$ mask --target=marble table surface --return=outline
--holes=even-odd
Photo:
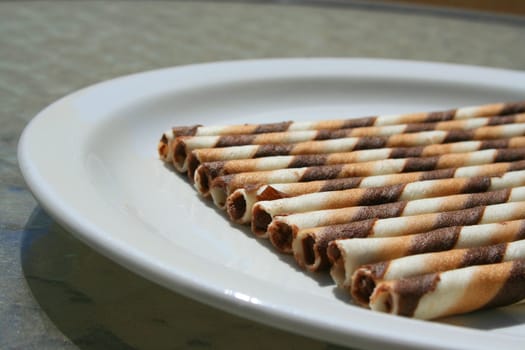
[[[275,57],[376,57],[450,62],[525,70],[525,18],[495,16],[471,12],[453,12],[436,8],[403,7],[359,1],[187,2],[105,1],[8,1],[0,3],[0,266],[0,349],[244,349],[249,346],[264,349],[338,349],[342,347],[286,332],[237,317],[188,299],[137,276],[102,256],[64,230],[43,211],[26,187],[18,168],[16,152],[18,138],[25,125],[39,110],[64,95],[93,83],[126,74],[163,67],[211,61]]]

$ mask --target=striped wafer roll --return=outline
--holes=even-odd
[[[402,279],[380,282],[376,287],[370,298],[370,306],[372,310],[421,319],[433,319],[445,316],[469,312],[480,309],[497,307],[522,302],[525,298],[525,260],[515,260],[507,262],[485,265],[472,266],[454,270]]]
[[[376,187],[420,181],[456,177],[481,176],[481,175],[498,176],[502,174],[499,170],[505,171],[508,167],[499,163],[495,168],[490,165],[463,167],[456,169],[446,169],[424,172],[416,172],[375,176],[315,181],[298,183],[288,183],[257,185],[247,185],[234,191],[228,196],[231,190],[226,183],[216,183],[210,192],[215,205],[226,209],[231,220],[237,223],[249,223],[252,219],[252,209],[254,204],[259,201],[266,201],[318,192],[340,191],[348,189]],[[512,171],[525,169],[525,161],[513,162]]]
[[[348,153],[352,150],[358,160],[367,161],[390,158],[425,157],[451,153],[460,153],[477,151],[487,149],[510,148],[520,148],[525,147],[525,137],[520,136],[511,138],[477,141],[464,141],[440,144],[430,144],[425,146],[368,148],[373,146],[373,138],[364,138],[369,141],[357,145],[352,138],[318,141],[310,141],[302,143],[288,144],[251,145],[217,148],[210,148],[194,150],[188,157],[188,177],[193,178],[196,170],[202,163],[225,162],[233,160],[245,160],[279,156],[308,155],[326,155],[332,153]]]
[[[403,183],[388,185],[377,187],[367,186],[366,181],[371,178],[364,178],[359,185],[362,187],[339,191],[310,193],[293,197],[273,200],[256,202],[252,208],[252,232],[259,237],[267,237],[268,226],[276,215],[285,215],[327,209],[333,209],[356,206],[374,205],[392,202],[444,196],[455,194],[491,191],[511,187],[525,186],[525,170],[512,171],[512,163],[498,163],[490,165],[472,167],[458,168],[447,179],[428,180],[413,182],[407,181]],[[507,164],[509,172],[502,171],[482,176],[476,176],[479,172],[497,168],[503,164]],[[467,172],[462,170],[468,168]]]
[[[406,201],[402,201],[372,206],[360,206],[314,211],[274,217],[267,230],[270,241],[280,252],[291,253],[293,236],[301,229],[346,223],[375,218],[401,217],[436,212],[443,212],[471,208],[477,206],[498,204],[508,202],[525,201],[525,187],[516,187],[493,191],[455,195]]]
[[[330,242],[338,239],[372,237],[389,237],[406,235],[428,231],[444,227],[481,224],[525,218],[525,202],[514,202],[485,206],[481,206],[460,210],[438,213],[421,214],[412,216],[381,219],[372,219],[349,223],[299,230],[293,239],[292,246],[294,256],[299,265],[313,271],[321,270],[329,266],[329,260],[327,254],[327,247]]]
[[[316,192],[334,191],[343,188],[368,187],[374,187],[413,181],[441,178],[464,177],[501,174],[508,171],[522,170],[525,161],[506,162],[440,169],[433,171],[419,171],[405,172],[396,174],[392,170],[396,164],[393,162],[399,160],[387,160],[383,162],[376,162],[377,168],[387,174],[367,176],[366,170],[375,166],[367,167],[371,163],[360,163],[355,165],[327,166],[292,169],[284,169],[280,171],[257,172],[236,174],[217,177],[211,184],[209,192],[214,202],[218,207],[222,208],[227,198],[236,190],[240,188],[247,188],[247,190],[240,194],[244,196],[261,194],[264,189],[257,189],[256,185],[263,184],[270,185],[277,191],[281,193],[280,197]],[[322,178],[325,182],[315,181],[316,178]],[[340,179],[340,181],[330,181],[326,179]],[[290,186],[284,186],[287,182]],[[283,185],[277,187],[279,183]]]
[[[390,237],[372,238],[355,238],[336,240],[329,243],[327,253],[331,263],[330,274],[338,286],[347,288],[351,285],[353,272],[361,266],[378,263],[406,256],[447,250],[477,247],[525,239],[525,220],[513,220],[500,222],[467,226],[451,226],[416,234]]]
[[[360,267],[355,270],[352,276],[350,285],[345,287],[349,289],[354,301],[364,306],[369,305],[370,297],[376,285],[382,281],[387,280],[392,280],[438,272],[452,270],[468,266],[490,264],[521,259],[525,259],[525,240],[520,240],[514,242],[460,249],[455,249],[407,256],[370,265],[365,265]]]
[[[479,127],[474,125],[474,118],[466,121],[454,121],[423,124],[405,124],[376,127],[369,127],[352,129],[300,131],[249,135],[199,136],[182,136],[173,140],[173,164],[178,171],[188,171],[188,156],[194,149],[248,145],[291,144],[307,141],[334,139],[351,139],[347,142],[354,142],[354,147],[371,148],[402,146],[411,146],[455,142],[471,140],[498,139],[525,135],[525,123],[518,123]],[[371,139],[375,144],[370,144]],[[463,123],[458,126],[459,122]]]
[[[447,154],[430,157],[416,157],[392,159],[386,159],[385,154],[382,149],[368,151],[377,155],[372,157],[381,160],[369,160],[365,152],[356,156],[360,152],[334,153],[327,155],[312,155],[269,157],[237,161],[204,163],[197,170],[195,174],[195,186],[200,194],[209,195],[209,186],[215,177],[233,174],[229,179],[232,183],[271,183],[276,177],[280,183],[293,182],[300,182],[339,178],[419,171],[423,171],[499,162],[511,162],[525,159],[525,148],[517,148],[515,149],[490,149],[472,152]]]
[[[166,161],[171,161],[173,155],[170,151],[171,141],[180,136],[205,136],[224,135],[257,134],[275,132],[328,129],[340,129],[412,123],[424,123],[492,116],[505,115],[525,112],[525,102],[513,102],[511,103],[499,103],[476,106],[466,107],[442,111],[376,116],[353,118],[296,122],[287,121],[274,123],[258,124],[226,125],[207,126],[197,125],[174,127],[166,131],[162,136],[158,146],[158,151],[161,158]]]

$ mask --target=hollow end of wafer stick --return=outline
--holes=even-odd
[[[170,161],[169,146],[169,139],[166,133],[164,133],[158,143],[157,148],[157,149],[160,159],[167,162]]]
[[[229,217],[232,221],[241,224],[247,224],[251,222],[252,218],[252,208],[259,199],[257,193],[260,187],[265,185],[248,185],[246,186],[235,190],[227,197],[225,206]]]
[[[231,195],[227,197],[225,207],[230,220],[237,223],[248,223],[250,219],[246,220],[247,212],[247,203],[245,198],[243,189],[234,191]]]
[[[187,170],[187,154],[186,144],[182,138],[179,138],[175,139],[172,146],[171,147],[173,150],[173,157],[172,162],[174,166],[178,171],[183,172]]]
[[[372,273],[369,269],[361,268],[356,270],[352,276],[352,280],[350,288],[350,293],[354,301],[358,304],[364,306],[369,306],[371,296],[376,288],[376,282],[372,275]]]
[[[292,245],[294,234],[298,231],[298,227],[295,225],[291,225],[285,222],[273,219],[268,227],[267,232],[268,232],[268,236],[272,244],[276,249],[282,253],[292,253]]]
[[[194,173],[195,186],[199,192],[204,195],[209,195],[210,186],[214,179],[218,177],[223,174],[223,162],[217,161],[219,162],[210,162],[204,163],[198,166]]]
[[[197,168],[197,169],[194,173],[193,179],[194,181],[194,185],[200,195],[207,196],[210,194],[210,186],[211,180],[207,170],[207,168],[202,165]]]
[[[309,269],[316,263],[315,244],[315,240],[312,236],[308,235],[303,239],[302,240],[303,258],[304,262],[304,266]]]
[[[251,229],[253,234],[259,237],[267,237],[268,231],[267,233],[268,227],[272,221],[272,215],[264,210],[259,205],[255,204],[252,209],[252,216]]]
[[[200,160],[198,158],[194,153],[192,150],[187,156],[186,162],[187,164],[187,172],[188,178],[193,179],[195,175],[195,173],[197,169],[201,164]]]
[[[308,270],[314,272],[325,270],[330,266],[326,251],[326,248],[323,248],[318,245],[316,239],[311,234],[307,234],[300,238],[296,237],[300,241],[295,243],[299,245],[300,247],[299,251],[296,244],[296,249],[294,249],[294,256],[299,265],[304,267]]]

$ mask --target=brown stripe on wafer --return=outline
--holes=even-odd
[[[419,171],[432,170],[436,169],[437,165],[439,164],[440,156],[436,156],[432,157],[426,157],[410,158],[406,158],[406,163],[403,168],[402,172],[408,172]]]
[[[322,185],[319,190],[319,192],[325,192],[342,190],[354,188],[358,187],[362,180],[362,177],[349,177],[351,178],[334,179],[323,181]]]
[[[509,147],[509,143],[511,139],[512,138],[507,138],[509,139],[504,139],[484,140],[480,141],[481,143],[479,149],[494,149],[505,148]]]
[[[221,147],[238,146],[251,144],[257,139],[258,135],[247,134],[249,135],[221,135],[215,145],[215,147]]]
[[[525,148],[514,148],[510,149],[498,149],[494,158],[494,162],[504,162],[520,160],[525,158]]]
[[[496,295],[493,296],[482,308],[490,308],[502,306],[518,302],[525,299],[525,260],[518,260],[513,262],[507,278],[500,288]]]
[[[461,141],[473,139],[475,135],[475,131],[473,130],[452,130],[447,132],[447,134],[443,142],[444,143],[460,142]]]
[[[498,114],[502,115],[520,113],[524,111],[525,109],[525,101],[519,101],[517,102],[513,102],[505,103],[501,109],[498,113]]]
[[[492,245],[488,246],[466,249],[464,252],[462,261],[458,267],[464,267],[468,266],[486,264],[497,263],[502,261],[505,255],[507,244],[503,243],[503,244]]]
[[[457,110],[458,109],[451,109],[449,110],[432,112],[428,113],[428,115],[425,121],[430,122],[437,122],[444,121],[453,120],[456,114]]]
[[[382,148],[386,146],[388,142],[388,138],[387,137],[373,136],[369,136],[367,137],[361,137],[357,142],[354,147],[354,150],[360,150],[371,149]],[[410,139],[414,139],[414,137],[410,137]]]
[[[455,168],[451,168],[447,169],[442,169],[422,172],[422,173],[419,179],[420,181],[431,180],[448,178],[452,178],[453,177],[455,172]]]
[[[401,158],[416,157],[420,157],[422,156],[426,146],[418,146],[414,147],[402,147],[392,148],[390,155],[391,158]]]
[[[397,201],[401,195],[406,185],[407,184],[397,184],[393,185],[380,187],[367,188],[364,192],[357,203],[357,205],[363,206],[368,205],[372,205],[380,203],[384,203]]]
[[[290,155],[294,147],[294,144],[267,144],[265,145],[259,145],[254,155],[254,158],[264,157],[276,155]]]
[[[297,168],[315,165],[325,165],[329,156],[329,154],[317,154],[313,155],[299,155],[293,156],[293,158],[290,162],[288,166],[288,168]]]
[[[485,206],[476,207],[457,211],[439,213],[435,221],[434,225],[435,226],[431,229],[451,226],[462,225],[473,225],[478,223],[483,215],[485,208]]]
[[[521,118],[517,115],[512,115],[508,116],[498,116],[488,117],[487,120],[487,126],[501,125],[505,124],[509,124],[517,122],[519,122]]]
[[[427,131],[435,130],[436,128],[436,123],[422,123],[418,124],[407,124],[407,126],[404,131],[406,133],[413,133]]]
[[[338,178],[344,165],[334,165],[332,166],[328,166],[308,167],[300,178],[297,182],[305,182],[319,180]]]
[[[451,249],[455,246],[461,230],[461,226],[453,226],[449,227],[444,227],[430,231],[425,234],[416,235],[411,238],[409,247],[407,250],[407,255],[411,255],[426,252],[439,251]]]
[[[282,132],[286,131],[293,122],[291,121],[283,121],[285,122],[276,123],[260,124],[256,126],[253,132],[255,134],[267,133],[274,132]]]
[[[368,116],[370,117],[366,117],[351,119],[344,120],[340,128],[345,128],[343,129],[349,128],[366,127],[373,126],[377,120],[377,116]]]

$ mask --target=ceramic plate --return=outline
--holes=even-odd
[[[287,120],[306,120],[445,109],[453,107],[523,99],[525,95],[525,73],[476,67],[418,62],[360,59],[279,59],[204,64],[172,68],[138,74],[108,81],[80,90],[54,103],[37,115],[24,131],[19,146],[20,166],[28,185],[41,205],[61,224],[92,247],[139,274],[175,291],[235,314],[290,331],[352,347],[494,349],[522,349],[525,339],[525,306],[521,305],[430,322],[375,313],[352,305],[346,296],[338,292],[327,276],[317,276],[298,270],[290,257],[277,254],[266,242],[253,238],[245,228],[230,224],[224,214],[199,197],[187,181],[161,162],[156,153],[157,142],[163,130],[175,125],[200,124],[251,123]]]

